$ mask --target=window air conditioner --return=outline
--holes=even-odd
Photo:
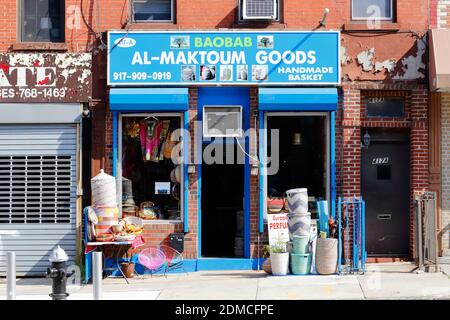
[[[242,106],[204,106],[203,111],[203,137],[242,137]]]
[[[278,7],[277,9],[278,1],[276,0],[242,0],[242,7],[243,19],[256,19],[273,20],[277,18]]]

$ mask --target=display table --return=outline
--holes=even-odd
[[[118,270],[121,274],[127,283],[129,284],[128,280],[123,272],[119,261],[123,253],[127,253],[129,246],[133,246],[133,241],[120,241],[115,242],[90,242],[86,243],[86,251],[90,251],[86,254],[96,250],[102,252],[103,256],[103,271],[109,271]],[[105,268],[105,260],[106,262],[104,251],[104,246],[117,246],[117,250],[114,250],[114,254],[113,258],[117,267]],[[127,258],[128,261],[128,255]]]

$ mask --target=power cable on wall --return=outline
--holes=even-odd
[[[100,42],[101,43],[99,47],[102,50],[107,48],[107,46],[104,42],[102,38],[101,26],[100,17],[100,0],[97,0],[97,17],[96,22],[98,31],[95,31],[93,27],[89,23],[84,13],[84,0],[80,0],[80,11],[82,19],[84,23],[87,27],[90,32],[95,35],[95,36]],[[91,0],[94,1],[96,0]]]

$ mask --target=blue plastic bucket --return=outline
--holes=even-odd
[[[309,253],[309,243],[310,237],[309,235],[307,236],[293,235],[293,249],[292,253],[297,254],[304,254]]]
[[[309,252],[305,254],[291,254],[291,270],[292,274],[297,275],[305,275],[310,273],[311,268],[312,256]]]

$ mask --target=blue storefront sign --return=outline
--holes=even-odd
[[[336,31],[318,32],[294,32],[290,31],[270,32],[121,32],[108,32],[108,84],[113,86],[160,85],[255,85],[338,85],[340,81],[340,65],[339,61],[340,33]]]

